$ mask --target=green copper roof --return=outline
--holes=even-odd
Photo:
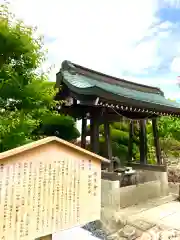
[[[159,112],[161,109],[166,110],[166,107],[168,107],[170,111],[175,112],[180,114],[180,104],[169,100],[164,97],[163,93],[160,89],[146,86],[139,84],[131,83],[127,81],[115,78],[111,77],[107,78],[108,76],[101,74],[74,64],[67,64],[69,62],[65,62],[66,64],[62,64],[61,72],[62,80],[69,89],[74,92],[78,94],[85,95],[91,95],[99,97],[107,100],[111,100],[116,102],[121,103],[122,99],[125,103],[125,101],[134,103],[135,102],[146,106],[150,108],[157,108]]]
[[[72,89],[72,90],[79,89],[78,93],[82,93],[90,95],[98,94],[98,90],[102,90],[113,94],[119,96],[121,96],[132,99],[149,103],[152,103],[160,105],[165,105],[171,107],[180,108],[180,104],[177,103],[166,99],[161,95],[157,94],[140,92],[140,91],[133,90],[121,87],[121,86],[109,84],[110,83],[100,82],[94,79],[89,78],[78,74],[74,75],[64,70],[63,74],[65,83],[73,88]]]

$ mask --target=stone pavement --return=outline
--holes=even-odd
[[[149,240],[149,239],[156,240],[164,240],[169,239],[180,240],[180,202],[174,199],[174,196],[170,196],[164,197],[157,199],[149,200],[148,202],[139,204],[137,205],[122,209],[117,213],[115,217],[117,222],[121,223],[121,228],[116,232],[114,232],[108,236],[108,239],[117,240],[122,239],[126,239]]]

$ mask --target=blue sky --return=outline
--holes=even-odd
[[[55,74],[59,69],[62,61],[66,59],[99,71],[129,80],[159,87],[165,91],[166,96],[175,99],[180,99],[180,91],[177,85],[177,77],[180,73],[180,0],[86,0],[54,0],[48,1],[38,0],[12,0],[12,9],[18,17],[22,19],[28,24],[33,25],[38,27],[40,33],[45,36],[45,47],[49,50],[47,62],[41,68],[46,69],[53,64],[54,67],[50,75],[50,79],[55,81]]]

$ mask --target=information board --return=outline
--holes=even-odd
[[[80,159],[67,156],[57,160],[48,159],[41,161],[26,160],[15,162],[8,161],[0,165],[0,239],[6,240],[15,239],[20,240],[33,239],[53,233],[57,231],[66,229],[93,221],[100,218],[100,199],[101,169],[98,161],[93,161],[90,159]]]

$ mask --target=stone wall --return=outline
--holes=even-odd
[[[144,170],[138,172],[139,177],[139,181],[137,181],[136,185],[134,185],[123,187],[120,188],[120,181],[115,180],[117,181],[102,180],[101,193],[101,201],[102,207],[113,208],[114,210],[118,210],[120,208],[130,206],[136,204],[140,202],[144,202],[151,198],[159,197],[168,195],[169,192],[168,187],[167,173],[165,172],[159,172]]]
[[[128,174],[121,177],[121,187],[133,185],[141,184],[146,182],[155,181],[159,179],[160,178],[159,174],[163,175],[162,172],[158,172],[145,170],[136,170],[134,174],[130,175],[128,175]],[[166,173],[164,173],[165,177],[167,176]]]
[[[176,183],[175,181],[175,183],[171,182],[168,183],[169,187],[169,191],[171,194],[175,194],[175,195],[179,196],[180,192],[180,183]]]

